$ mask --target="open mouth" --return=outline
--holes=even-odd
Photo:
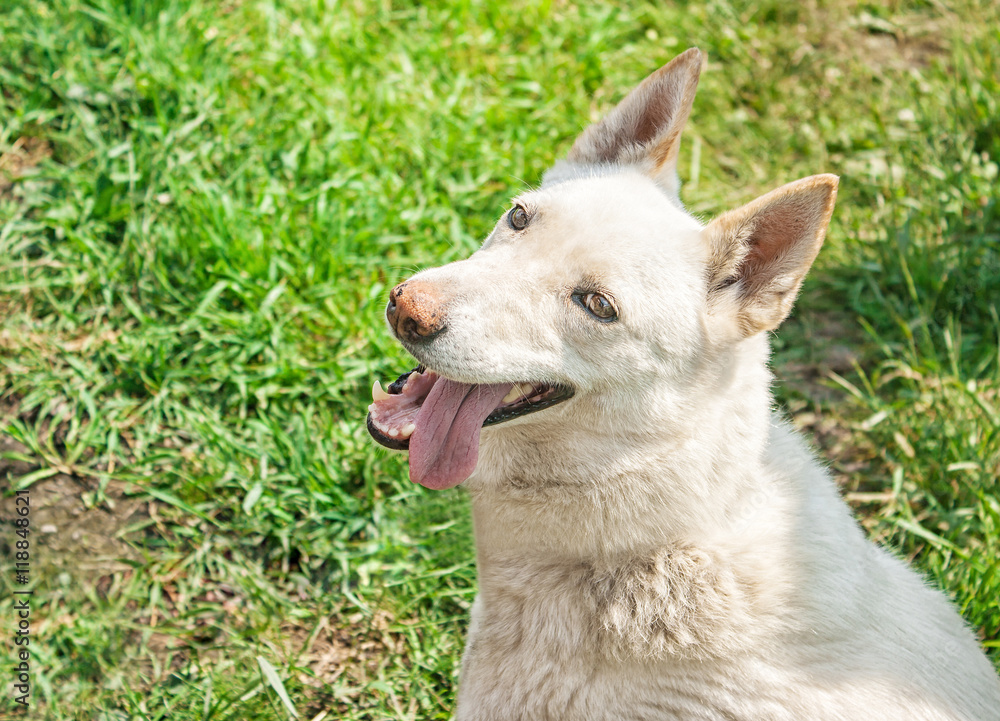
[[[478,454],[479,435],[482,427],[506,421],[548,408],[570,398],[574,390],[562,385],[529,382],[490,384],[465,384],[443,378],[421,366],[401,376],[384,390],[377,381],[373,387],[373,402],[369,407],[366,426],[374,440],[387,448],[410,451],[410,475],[413,480],[431,488],[445,488],[460,483],[473,472]]]

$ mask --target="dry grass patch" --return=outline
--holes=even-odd
[[[43,138],[21,136],[13,143],[8,150],[0,154],[0,199],[11,194],[11,190],[15,182],[23,178],[31,176],[38,165],[52,156],[52,148],[48,141]]]

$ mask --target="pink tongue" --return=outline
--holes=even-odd
[[[477,463],[480,432],[484,421],[511,388],[511,384],[472,385],[439,378],[425,399],[414,421],[416,427],[409,442],[409,474],[411,480],[434,490],[449,488],[466,480],[473,472]]]

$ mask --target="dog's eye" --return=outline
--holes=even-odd
[[[529,214],[523,206],[518,205],[509,211],[508,216],[508,224],[515,230],[521,231],[528,225],[530,218]]]
[[[593,316],[597,319],[603,322],[609,322],[617,319],[617,312],[614,306],[608,298],[600,293],[589,292],[575,295],[578,302]]]

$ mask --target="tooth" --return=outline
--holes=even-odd
[[[521,392],[525,398],[530,398],[535,392],[534,386],[529,383],[521,383]]]
[[[376,380],[373,385],[372,390],[372,396],[374,401],[378,402],[390,398],[389,394],[385,392],[382,388],[379,380]]]
[[[405,439],[410,437],[415,429],[415,423],[409,423],[400,430],[400,438]]]
[[[503,397],[502,402],[505,403],[510,403],[516,400],[521,397],[521,392],[518,384],[514,384],[508,393]]]
[[[388,430],[388,435],[391,437],[396,437],[399,435],[399,431],[397,429],[393,428]]]

